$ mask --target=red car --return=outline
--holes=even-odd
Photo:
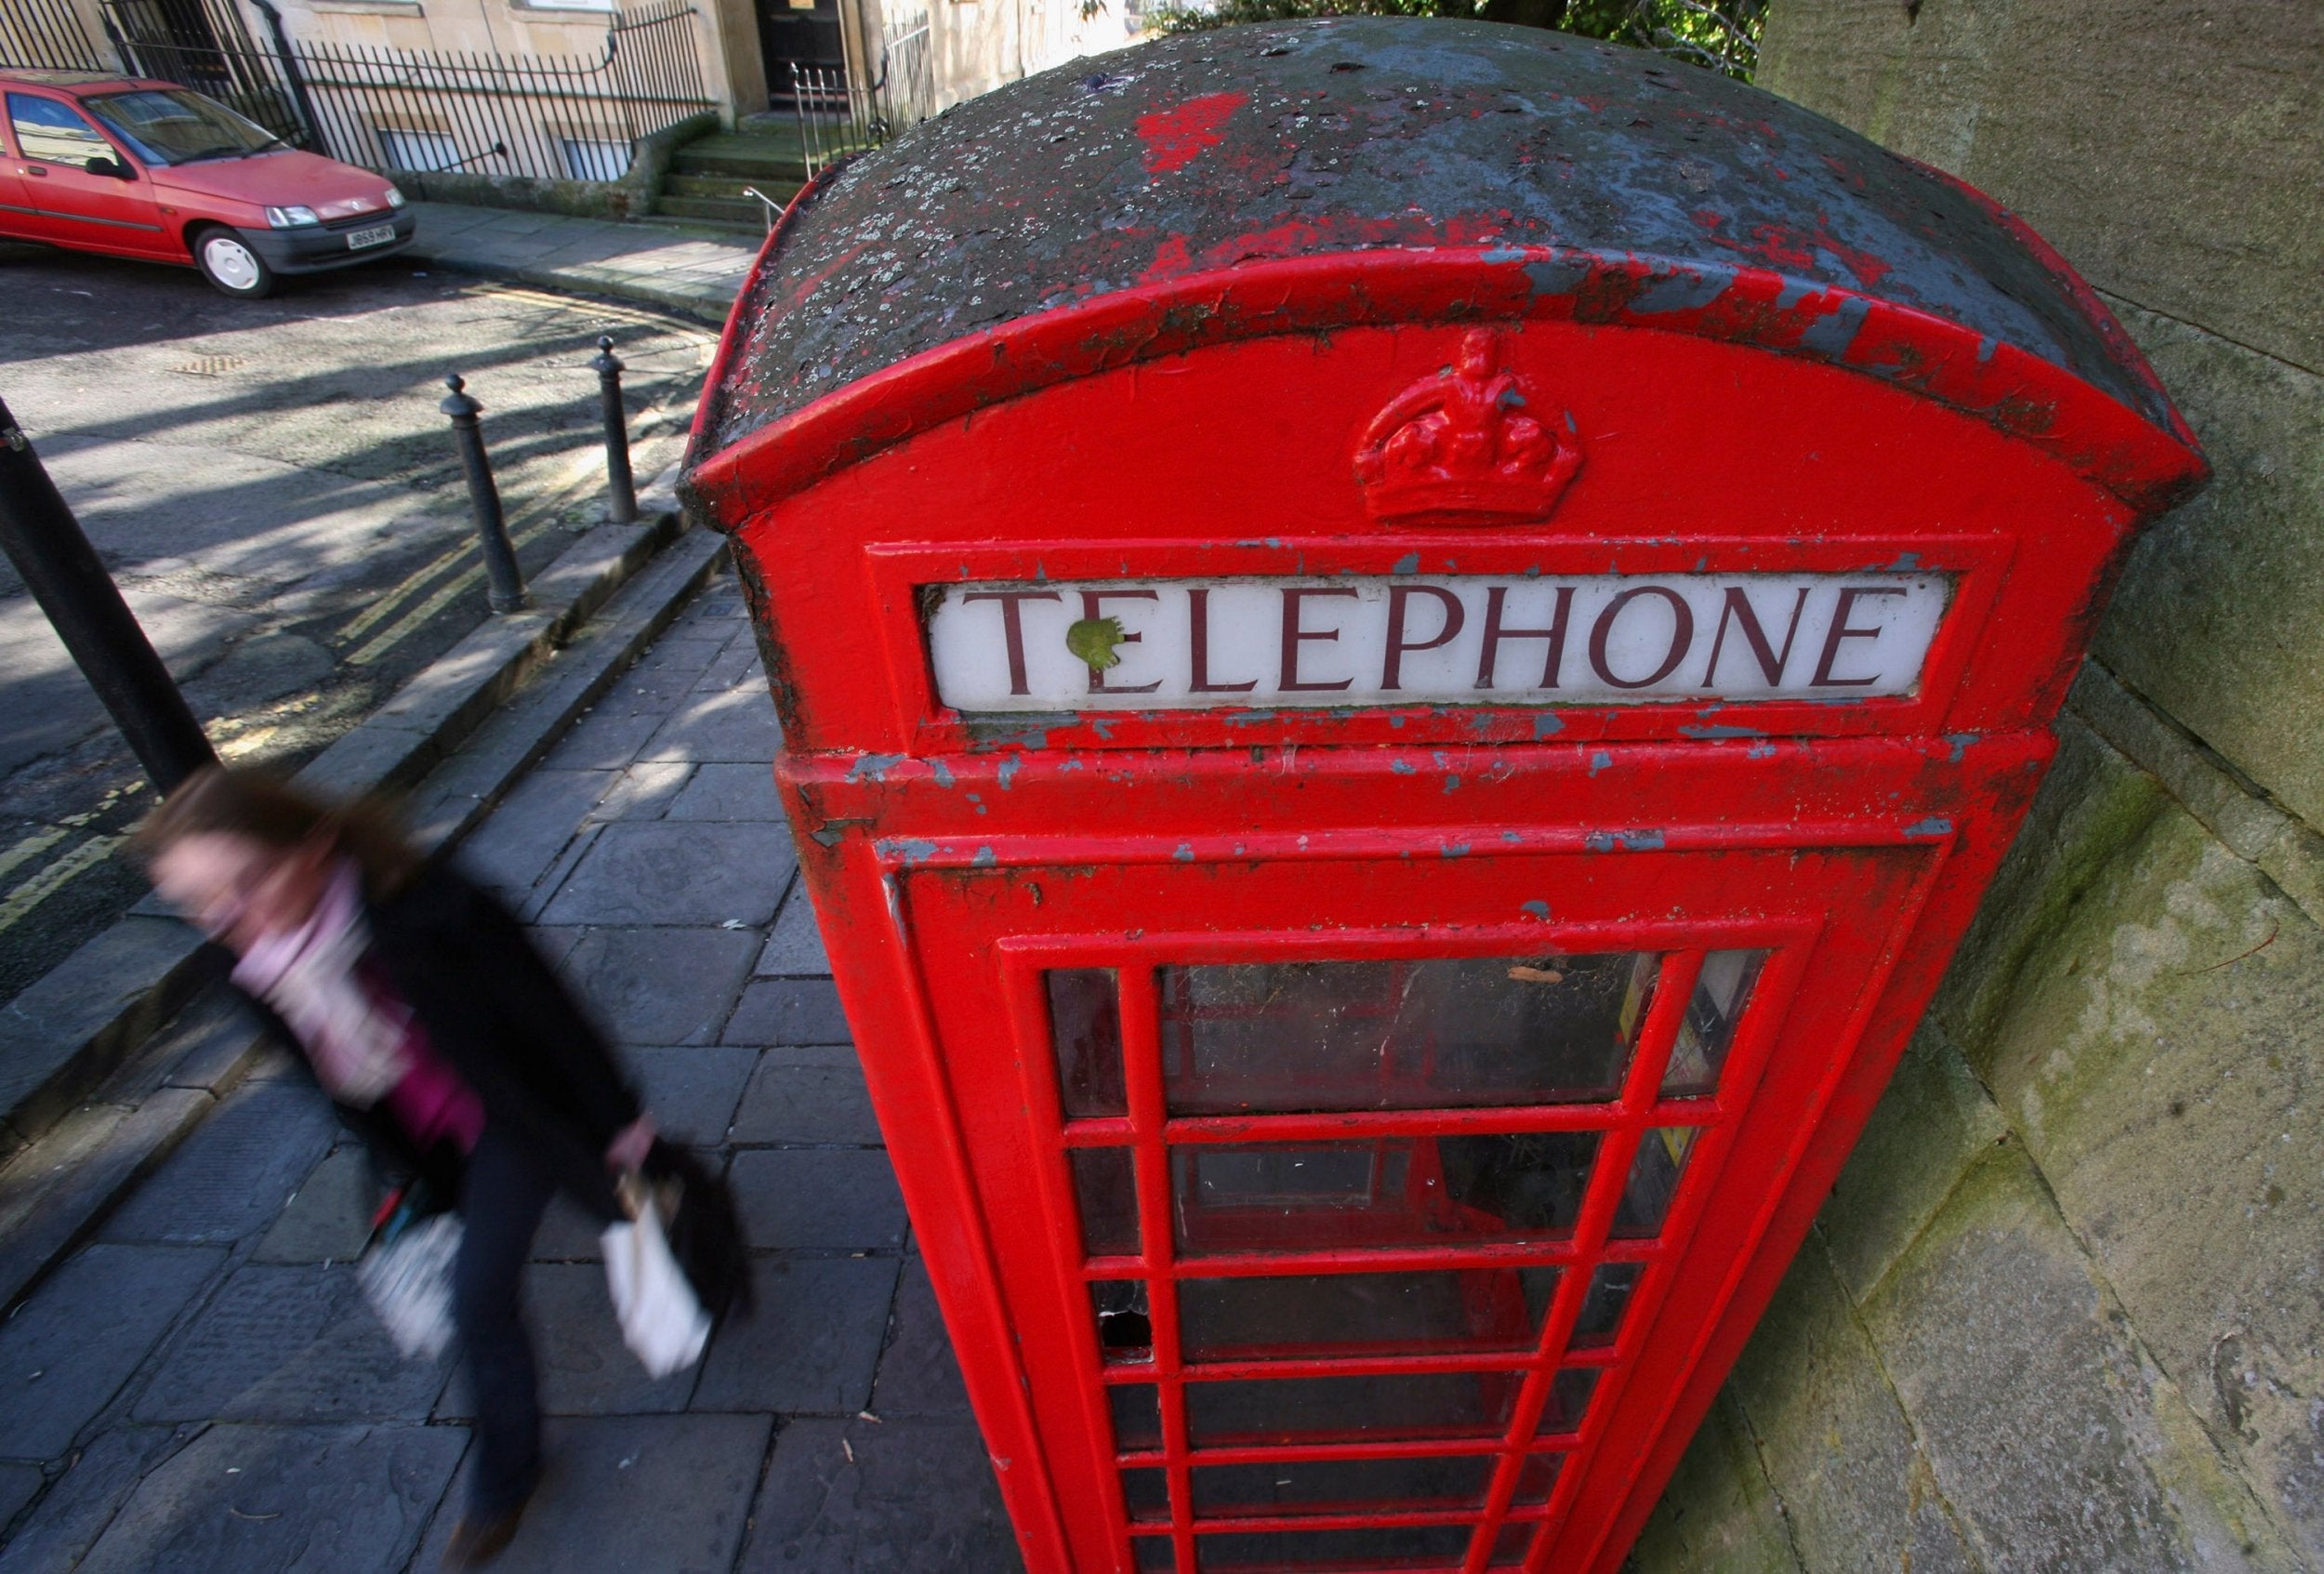
[[[409,245],[416,224],[400,192],[381,176],[299,150],[211,99],[171,83],[84,73],[0,70],[0,237],[45,242],[69,248],[194,266],[221,292],[248,298],[268,295],[279,275],[321,271],[395,252]]]

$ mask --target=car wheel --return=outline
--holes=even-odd
[[[212,285],[223,293],[241,298],[261,298],[272,291],[276,274],[239,233],[230,229],[216,227],[202,231],[195,239],[193,248],[197,267]]]

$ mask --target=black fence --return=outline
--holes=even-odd
[[[82,71],[100,71],[112,69],[68,0],[0,0],[0,68]]]
[[[633,11],[612,13],[601,54],[592,58],[402,49],[287,39],[277,23],[268,43],[252,40],[228,7],[212,0],[198,12],[207,30],[191,25],[198,0],[107,0],[107,17],[117,46],[135,71],[187,84],[219,99],[279,135],[341,161],[388,172],[460,172],[549,179],[615,180],[627,173],[639,139],[713,105],[703,85],[692,0],[667,0]]]
[[[791,99],[810,179],[841,156],[884,144],[893,135],[934,112],[934,81],[928,20],[923,16],[886,33],[878,71],[869,86],[856,86],[843,69],[790,66]]]

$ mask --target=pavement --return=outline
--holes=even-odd
[[[1003,1573],[1020,1566],[857,1065],[770,777],[778,730],[734,576],[722,568],[674,623],[459,842],[456,857],[502,894],[613,1035],[666,1131],[726,1169],[753,1244],[759,1312],[720,1330],[701,1364],[667,1381],[651,1382],[617,1341],[592,1234],[576,1215],[553,1214],[537,1242],[525,1292],[541,1353],[551,1470],[500,1570]],[[431,1570],[460,1499],[467,1400],[450,1365],[399,1359],[362,1302],[350,1269],[372,1198],[364,1163],[321,1099],[224,1001],[202,1000],[155,1041],[156,1100],[198,1081],[217,1109],[39,1282],[0,1329],[0,1573],[166,1569],[178,1574]]]
[[[634,468],[641,483],[675,462],[716,340],[713,329],[664,311],[576,298],[396,258],[295,283],[266,301],[229,299],[189,270],[0,244],[0,274],[14,310],[0,311],[0,377],[11,407],[219,749],[232,760],[296,770],[380,708],[400,687],[488,618],[466,487],[441,402],[445,373],[462,372],[477,398],[521,565],[535,578],[602,520],[606,502],[595,341],[610,333],[625,363]],[[42,615],[10,570],[0,564],[0,999],[15,997],[116,920],[144,883],[116,853],[122,833],[152,804],[139,769]]]
[[[648,303],[721,326],[755,260],[757,245],[751,238],[707,231],[437,203],[416,203],[417,240],[405,256],[482,275]]]

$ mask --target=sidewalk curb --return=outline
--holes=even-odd
[[[14,1302],[95,1226],[125,1191],[157,1165],[245,1074],[260,1042],[231,1013],[212,1023],[173,1023],[198,986],[197,937],[178,920],[135,909],[18,998],[0,1031],[0,1047],[46,1029],[46,1065],[14,1075],[0,1140],[7,1143],[7,1186],[0,1189],[0,1310]],[[384,788],[413,790],[406,809],[417,840],[431,850],[464,837],[680,610],[724,558],[725,539],[708,531],[674,532],[671,515],[643,524],[595,530],[535,581],[542,610],[485,624],[408,683],[383,708],[313,761],[296,780],[336,795]]]
[[[402,259],[464,273],[567,292],[634,302],[674,312],[713,328],[723,328],[734,303],[735,290],[689,290],[667,286],[627,271],[611,269],[593,261],[562,265],[501,260],[460,248],[458,232],[432,238],[424,216],[413,245],[401,255]],[[626,222],[621,228],[637,230],[643,245],[661,235],[685,241],[701,238],[683,231]]]

